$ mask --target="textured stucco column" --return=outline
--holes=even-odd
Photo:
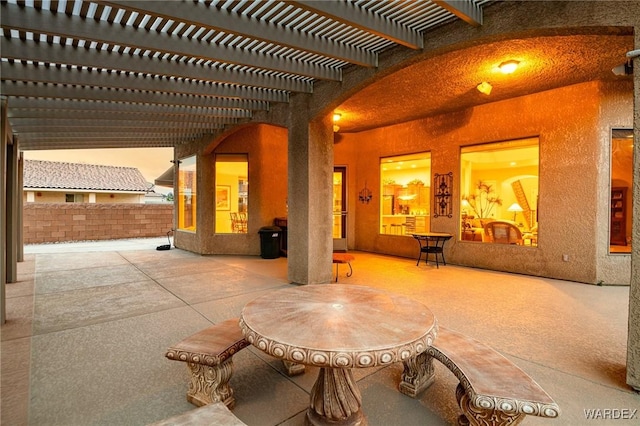
[[[6,193],[6,277],[6,283],[13,283],[17,281],[17,255],[18,233],[18,211],[21,207],[22,199],[18,204],[18,197],[20,192],[18,174],[18,158],[19,154],[18,137],[13,137],[13,143],[7,145],[7,154]]]
[[[290,106],[288,145],[288,277],[291,282],[301,284],[330,283],[332,275],[332,205],[333,141],[332,123],[330,117],[310,122],[308,116],[308,109],[309,94],[292,95]]]
[[[632,217],[634,218],[632,226],[632,247],[631,276],[629,300],[628,338],[627,361],[627,383],[640,392],[640,150],[638,146],[640,138],[640,57],[635,57],[634,62],[634,138],[635,146],[633,164],[633,206]],[[640,49],[640,25],[635,25],[635,49]]]
[[[24,196],[23,182],[24,184],[24,156],[22,152],[19,152],[18,163],[17,186],[17,228],[17,236],[16,256],[17,262],[24,262],[24,240],[23,235],[24,227],[22,201]]]
[[[0,286],[0,324],[6,323],[6,299],[5,295],[6,273],[6,259],[5,255],[7,247],[7,243],[5,230],[7,225],[6,220],[6,174],[7,170],[6,163],[7,145],[8,134],[6,126],[7,120],[7,109],[6,107],[7,99],[3,96],[0,100],[0,119],[1,123],[0,128],[1,133],[0,136],[1,141],[0,158],[0,250],[0,273],[1,277]]]
[[[197,186],[196,190],[197,196],[197,201],[196,220],[197,226],[196,230],[199,248],[199,253],[206,252],[206,242],[210,236],[214,234],[214,225],[216,212],[214,206],[215,189],[214,188],[214,170],[212,154],[205,154],[198,152],[196,161],[197,167]]]

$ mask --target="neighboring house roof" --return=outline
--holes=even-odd
[[[24,160],[24,179],[23,188],[84,190],[107,191],[130,191],[146,193],[148,189],[148,184],[138,168],[61,162],[34,160]]]

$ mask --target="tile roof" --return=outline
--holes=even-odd
[[[34,160],[24,160],[24,188],[95,190],[146,192],[150,186],[137,168],[61,162]]]

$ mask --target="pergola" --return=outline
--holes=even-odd
[[[21,150],[118,147],[171,147],[246,121],[273,108],[275,104],[288,103],[292,93],[312,93],[318,81],[341,82],[345,68],[364,67],[375,71],[380,54],[399,45],[416,51],[424,48],[423,33],[443,24],[462,19],[473,25],[482,25],[482,7],[492,1],[482,0],[454,1],[298,1],[82,1],[18,1],[2,1],[0,8],[2,31],[1,89],[12,134],[18,138]]]

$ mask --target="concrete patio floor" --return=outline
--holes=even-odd
[[[1,328],[1,425],[145,425],[195,408],[186,401],[187,370],[184,364],[164,358],[166,347],[213,323],[239,315],[244,304],[265,293],[290,286],[287,279],[286,257],[270,260],[247,256],[202,256],[181,250],[155,251],[157,245],[167,243],[166,238],[137,240],[25,246],[25,261],[18,265],[19,282],[6,285],[7,323]],[[629,287],[605,287],[454,266],[416,265],[415,259],[403,259],[354,251],[354,275],[348,279],[343,265],[338,285],[356,284],[386,289],[418,300],[430,307],[440,324],[488,343],[528,373],[556,400],[563,412],[558,420],[527,417],[523,424],[574,425],[639,424],[640,396],[625,384],[628,297]],[[235,371],[231,383],[236,395],[235,415],[249,425],[301,425],[317,370],[309,367],[304,375],[291,378],[283,374],[280,362],[250,347],[234,356]],[[445,368],[436,362],[436,382],[415,400],[397,392],[402,364],[355,371],[369,425],[455,425],[459,411],[455,399],[456,378]]]

